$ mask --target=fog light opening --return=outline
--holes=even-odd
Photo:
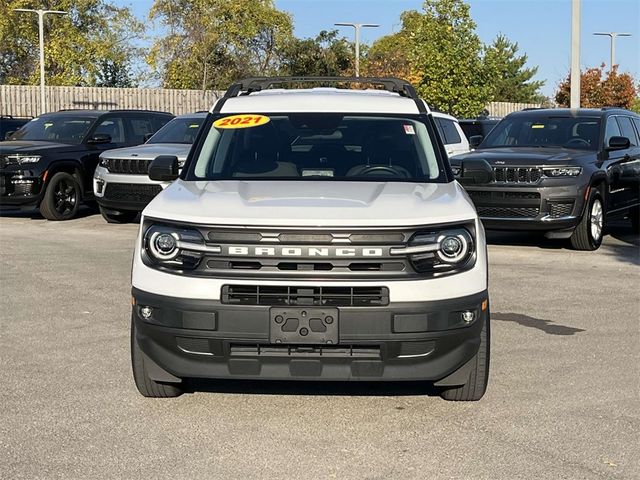
[[[149,319],[152,315],[153,311],[153,308],[148,306],[144,306],[140,307],[140,312],[141,316],[145,319]]]
[[[471,311],[465,311],[461,313],[461,317],[464,322],[469,323],[473,322],[475,319],[475,312]]]

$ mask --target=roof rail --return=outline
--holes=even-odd
[[[407,81],[402,79],[390,77],[346,77],[324,76],[285,76],[281,77],[259,77],[247,78],[233,84],[227,89],[224,96],[216,104],[214,111],[219,112],[223,105],[227,99],[256,92],[267,89],[274,85],[278,85],[288,83],[351,83],[381,85],[386,90],[400,95],[415,100],[421,113],[426,113],[426,109],[422,101],[418,96],[414,87]]]
[[[520,111],[528,111],[537,110],[546,109],[543,107],[526,107],[528,108],[524,108]]]

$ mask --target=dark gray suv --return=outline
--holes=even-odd
[[[595,250],[600,246],[606,221],[611,218],[629,216],[637,232],[639,222],[640,188],[640,116],[630,111],[616,108],[597,109],[541,109],[520,111],[507,116],[483,139],[472,137],[471,143],[478,144],[476,151],[451,158],[453,173],[462,171],[467,160],[485,159],[493,168],[493,178],[488,184],[464,184],[486,228],[509,230],[519,229],[544,231],[549,238],[570,238],[573,248],[580,250]]]

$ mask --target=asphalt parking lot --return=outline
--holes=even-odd
[[[598,253],[576,252],[562,248],[562,244],[514,234],[491,234],[492,364],[488,394],[478,403],[450,403],[430,394],[425,385],[228,382],[205,384],[202,391],[167,400],[144,399],[136,391],[131,376],[129,355],[130,265],[137,225],[108,225],[96,214],[65,222],[47,222],[36,214],[11,214],[0,217],[0,356],[3,387],[0,391],[0,477],[8,479],[101,478],[330,478],[583,479],[640,478],[638,448],[640,438],[640,243],[623,224],[616,226]]]

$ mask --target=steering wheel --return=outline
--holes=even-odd
[[[368,166],[363,169],[358,175],[367,175],[374,172],[382,172],[389,173],[397,177],[405,178],[405,175],[401,172],[390,166],[375,165],[373,166]]]
[[[573,138],[564,144],[564,146],[578,146],[589,147],[590,143],[587,141],[581,138]]]

